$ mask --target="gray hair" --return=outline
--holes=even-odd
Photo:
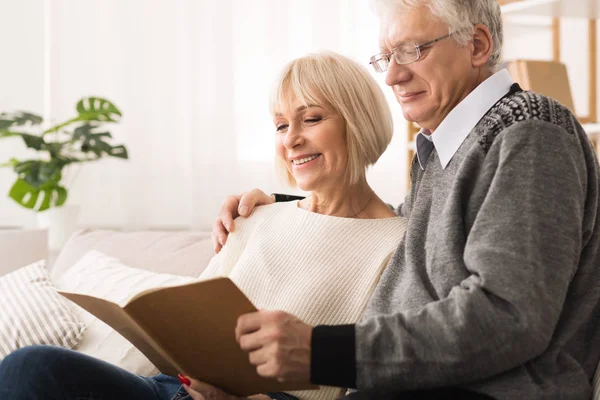
[[[493,45],[492,53],[488,62],[488,66],[493,73],[500,62],[503,39],[503,26],[500,6],[497,0],[371,0],[373,8],[379,17],[389,17],[391,12],[398,11],[408,11],[421,6],[427,6],[433,15],[442,21],[448,26],[449,32],[455,32],[453,38],[458,44],[464,46],[471,39],[473,32],[473,25],[482,24],[489,28],[492,37]]]

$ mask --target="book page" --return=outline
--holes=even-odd
[[[140,328],[138,324],[118,305],[109,301],[94,297],[70,292],[59,291],[60,294],[77,304],[106,323],[128,340],[146,356],[159,370],[172,375],[176,375],[180,370],[176,362],[172,360],[150,336]]]
[[[162,290],[166,288],[183,286],[201,281],[197,278],[187,277],[181,277],[181,282],[171,282],[148,288],[131,293],[117,304],[123,308],[128,304],[136,299],[145,295],[153,292]]]

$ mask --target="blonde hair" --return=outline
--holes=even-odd
[[[327,103],[342,117],[346,125],[346,137],[348,162],[346,174],[348,184],[355,184],[366,175],[366,169],[377,161],[390,143],[393,133],[393,123],[390,109],[382,90],[366,69],[351,59],[333,52],[322,52],[295,59],[285,66],[274,86],[271,98],[271,112],[273,117],[284,108],[290,108],[293,101],[297,100],[305,106]],[[276,156],[276,170],[290,186],[295,187],[297,182],[287,168],[285,160]]]
[[[461,46],[466,45],[473,35],[473,28],[475,24],[483,24],[488,28],[492,37],[493,45],[492,53],[488,62],[489,69],[493,72],[497,69],[501,59],[501,51],[503,43],[503,25],[500,6],[497,0],[371,0],[372,6],[379,17],[389,19],[394,17],[389,15],[395,11],[406,11],[414,9],[420,6],[427,6],[433,15],[438,18],[447,25],[449,32],[454,32],[453,39]]]

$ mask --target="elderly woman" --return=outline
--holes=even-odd
[[[365,69],[347,58],[333,53],[323,53],[296,59],[286,66],[275,86],[271,107],[275,128],[275,141],[278,170],[291,185],[311,194],[303,200],[274,204],[257,209],[250,218],[236,221],[237,229],[221,252],[215,256],[201,277],[228,276],[242,289],[259,309],[285,311],[312,325],[327,324],[334,325],[354,323],[358,321],[382,273],[405,230],[405,220],[397,216],[373,191],[366,180],[366,171],[386,149],[392,137],[391,114],[382,91]],[[190,387],[187,377],[178,378],[161,375],[151,378],[140,377],[72,351],[45,347],[31,347],[13,353],[0,364],[0,397],[16,400],[37,399],[44,397],[74,399],[137,398],[166,400],[188,396],[199,399],[205,398],[191,387],[204,391],[209,387],[197,381]],[[333,399],[341,396],[343,388],[324,387],[319,390],[288,393],[259,394],[250,398],[281,399]],[[214,388],[208,388],[220,397],[232,398]]]

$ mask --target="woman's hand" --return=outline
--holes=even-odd
[[[188,377],[180,376],[179,378],[188,394],[195,400],[271,400],[267,395],[256,395],[242,398],[231,395],[212,385],[189,378]]]
[[[252,191],[239,195],[228,196],[221,205],[218,217],[213,224],[213,228],[211,236],[215,252],[218,253],[226,241],[228,234],[234,231],[234,219],[240,216],[245,217],[249,216],[253,209],[257,206],[271,204],[275,201],[274,197],[266,194],[258,189],[253,189]]]

